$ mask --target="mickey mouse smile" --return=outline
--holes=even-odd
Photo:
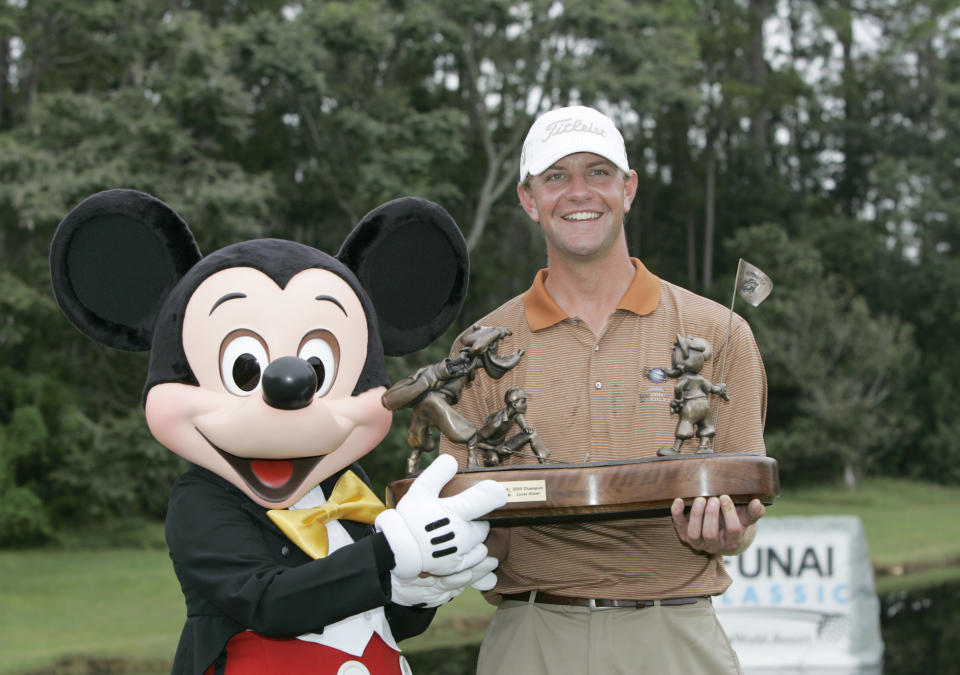
[[[214,444],[195,426],[196,431],[237,472],[251,490],[266,501],[280,503],[292,495],[324,456],[317,456],[281,459],[244,458],[233,455]]]

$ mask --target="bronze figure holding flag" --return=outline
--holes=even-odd
[[[710,443],[716,432],[714,418],[708,398],[712,394],[718,395],[725,400],[730,401],[725,384],[714,384],[700,374],[705,362],[712,357],[712,346],[702,338],[690,336],[685,337],[677,334],[672,356],[672,368],[663,369],[666,375],[677,379],[674,389],[674,399],[670,402],[671,411],[678,414],[680,418],[676,429],[674,446],[658,449],[658,456],[666,456],[678,454],[684,441],[696,435],[699,439],[698,454],[713,453]]]
[[[671,411],[680,415],[677,427],[674,446],[659,448],[658,456],[666,456],[678,454],[684,441],[696,435],[699,439],[697,454],[712,453],[710,443],[716,432],[716,416],[712,411],[707,397],[712,394],[729,401],[724,381],[727,349],[735,302],[738,295],[756,308],[772,291],[772,281],[761,269],[742,259],[739,259],[721,370],[721,384],[713,384],[700,374],[704,364],[713,354],[712,346],[702,338],[677,335],[673,348],[672,367],[663,369],[665,375],[677,379],[674,398],[671,402]]]

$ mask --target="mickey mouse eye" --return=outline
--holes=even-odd
[[[336,339],[330,332],[323,330],[317,330],[307,334],[304,338],[299,349],[298,356],[312,365],[315,371],[317,379],[317,390],[316,394],[318,398],[323,396],[329,391],[333,384],[336,376],[336,371],[340,355],[339,345]]]
[[[259,388],[262,372],[269,360],[266,348],[261,338],[251,331],[241,330],[230,333],[221,344],[220,368],[222,381],[229,392],[239,396],[248,396]]]

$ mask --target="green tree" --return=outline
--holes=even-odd
[[[46,258],[51,235],[62,216],[85,196],[108,187],[132,187],[151,192],[174,206],[192,226],[204,251],[256,236],[286,237],[333,251],[367,209],[407,193],[433,199],[449,209],[472,244],[471,288],[461,321],[430,350],[390,362],[394,378],[442,355],[459,329],[526,286],[544,259],[539,233],[518,207],[514,190],[520,144],[534,116],[549,107],[581,102],[608,111],[622,127],[641,186],[626,229],[631,249],[657,274],[725,302],[738,256],[767,270],[777,283],[774,296],[746,317],[754,324],[770,370],[769,444],[793,479],[878,471],[957,481],[960,399],[951,395],[951,375],[960,365],[955,297],[960,286],[958,181],[960,74],[956,7],[948,0],[663,2],[507,0],[370,0],[243,3],[232,0],[21,0],[0,4],[0,453],[0,538],[37,541],[55,535],[55,523],[111,512],[157,513],[178,459],[156,445],[143,425],[138,394],[145,370],[144,355],[117,354],[83,339],[63,318],[50,298]],[[368,460],[381,484],[403,465],[405,420],[398,416],[398,431]],[[129,474],[157,491],[136,498],[123,480]],[[831,367],[800,374],[788,356]]]
[[[246,172],[235,159],[236,146],[246,141],[253,129],[246,110],[248,99],[230,72],[235,46],[229,29],[213,27],[194,12],[167,13],[168,2],[28,2],[4,6],[3,26],[7,60],[4,119],[0,137],[0,251],[5,265],[0,277],[0,356],[3,384],[0,399],[0,434],[4,438],[2,493],[4,519],[0,540],[36,541],[53,535],[52,522],[78,525],[107,511],[116,513],[133,505],[134,512],[161,516],[176,458],[158,447],[144,426],[124,423],[138,411],[145,359],[104,350],[79,336],[60,315],[50,296],[46,259],[50,238],[59,219],[82,198],[101,189],[120,186],[143,189],[168,199],[197,229],[202,247],[225,237],[239,238],[259,233],[272,196],[270,177]],[[32,505],[36,519],[10,518],[14,503]],[[97,464],[76,461],[81,457],[101,459]],[[166,480],[135,482],[158,474]],[[68,467],[75,479],[66,480]]]
[[[771,382],[767,439],[769,452],[781,460],[783,473],[794,480],[842,478],[851,490],[870,468],[911,440],[919,425],[909,401],[911,394],[899,385],[917,368],[912,329],[895,317],[874,314],[846,280],[825,270],[818,251],[808,243],[791,239],[780,226],[766,225],[740,230],[728,244],[730,249],[744,252],[752,260],[764,259],[764,269],[775,281],[775,292],[759,307],[745,313],[755,329]]]

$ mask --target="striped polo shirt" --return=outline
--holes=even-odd
[[[504,327],[513,332],[501,342],[499,352],[505,355],[521,348],[526,351],[519,365],[497,381],[479,369],[476,378],[465,387],[456,408],[478,427],[488,414],[503,407],[505,390],[520,386],[528,393],[527,423],[536,430],[553,459],[572,462],[622,460],[656,456],[658,448],[673,445],[678,417],[670,411],[674,381],[655,370],[669,368],[676,334],[705,338],[715,351],[700,373],[710,381],[719,384],[730,309],[656,277],[637,259],[631,258],[637,274],[598,338],[582,320],[567,315],[548,294],[544,285],[548,270],[540,270],[531,288],[481,319],[478,324]],[[580,597],[658,599],[723,593],[730,581],[723,569],[721,557],[693,551],[678,539],[669,516],[494,528],[487,545],[501,557],[497,585],[487,598],[497,603],[499,594],[536,590]],[[730,402],[720,401],[714,451],[764,453],[763,429],[767,387],[763,364],[749,325],[735,314],[726,351],[725,379]],[[466,464],[466,448],[443,439],[440,450],[455,455],[463,468]],[[537,463],[527,447],[523,456],[511,456],[504,465]],[[697,440],[689,439],[681,451],[695,452]],[[458,339],[451,352],[456,355],[463,346]]]

